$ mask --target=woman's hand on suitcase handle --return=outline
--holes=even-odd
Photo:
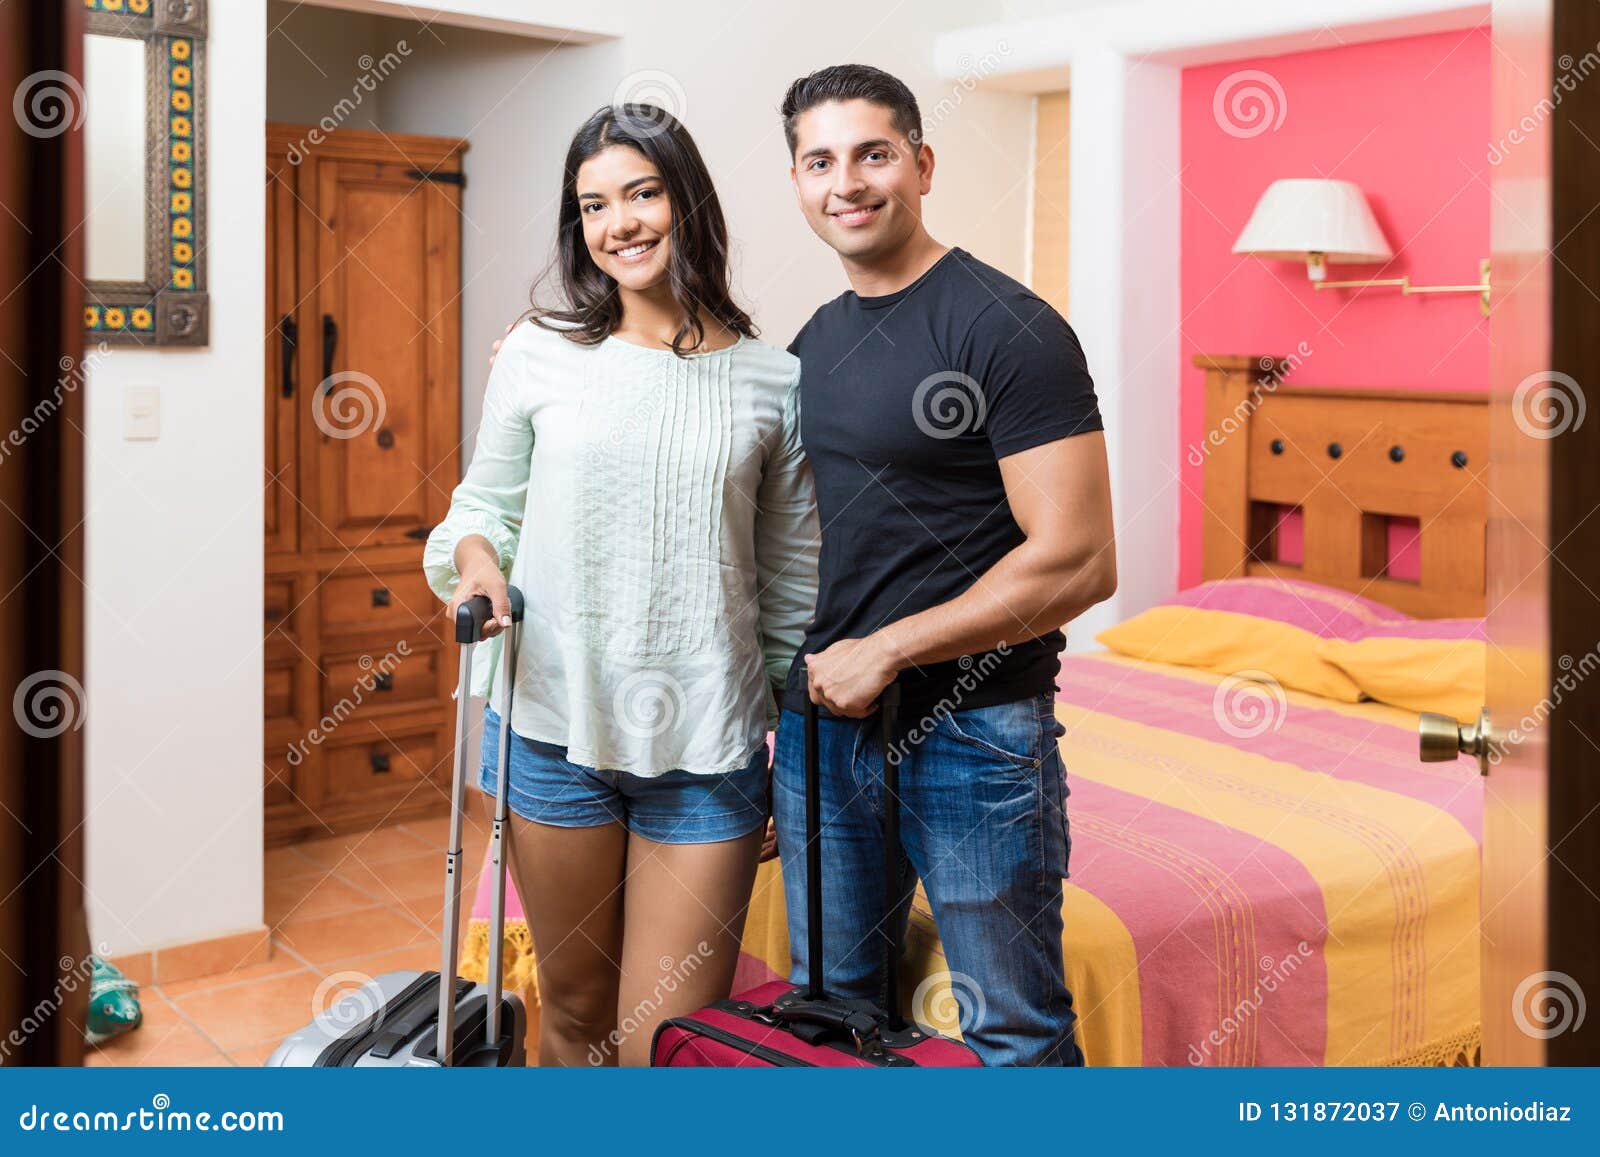
[[[769,816],[764,834],[758,862],[766,862],[776,858],[779,853],[775,825],[775,821]]]
[[[470,599],[481,595],[489,598],[493,613],[483,627],[482,639],[492,638],[511,625],[511,607],[506,579],[499,569],[498,558],[488,540],[479,535],[466,535],[456,547],[456,560],[461,579],[448,608],[449,620],[453,625],[460,607]]]

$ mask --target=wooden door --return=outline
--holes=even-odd
[[[1600,997],[1600,728],[1600,520],[1588,517],[1600,503],[1600,422],[1583,416],[1600,356],[1600,330],[1593,323],[1595,293],[1600,292],[1600,179],[1593,139],[1600,116],[1600,91],[1582,82],[1557,88],[1562,100],[1534,132],[1527,129],[1529,112],[1549,107],[1553,84],[1600,41],[1600,11],[1592,4],[1529,0],[1497,0],[1493,12],[1492,137],[1503,155],[1492,171],[1491,484],[1487,584],[1490,638],[1487,693],[1494,755],[1485,784],[1482,916],[1482,1000],[1485,1065],[1593,1064],[1600,1060],[1600,1033],[1578,1031],[1586,1003]]]
[[[316,162],[316,205],[320,220],[315,344],[319,354],[318,380],[307,408],[312,422],[303,431],[315,450],[319,545],[347,549],[420,542],[448,510],[449,494],[458,478],[459,328],[457,300],[459,283],[458,187],[427,175],[409,160],[322,159]]]
[[[267,329],[265,345],[265,549],[269,555],[294,553],[298,547],[298,456],[296,450],[296,411],[301,377],[295,354],[300,339],[295,269],[297,229],[295,173],[282,149],[269,140],[266,175],[266,277]]]

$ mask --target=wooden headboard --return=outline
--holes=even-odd
[[[1286,385],[1282,380],[1287,364],[1282,358],[1199,355],[1193,361],[1206,372],[1206,431],[1201,441],[1185,448],[1190,459],[1204,461],[1204,579],[1264,574],[1299,578],[1356,592],[1418,617],[1472,617],[1484,615],[1489,417],[1487,394]],[[1420,575],[1414,582],[1388,575],[1388,519],[1414,517],[1420,526]],[[1299,565],[1277,561],[1277,525],[1284,507],[1300,507],[1303,520],[1303,553]]]

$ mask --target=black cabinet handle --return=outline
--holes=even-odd
[[[393,687],[392,673],[388,672],[381,672],[375,676],[374,683],[375,690],[379,692],[385,692],[392,691]]]
[[[294,391],[295,355],[297,344],[297,324],[292,315],[285,313],[280,319],[279,326],[281,374],[281,393],[284,398],[292,398]]]
[[[331,314],[324,314],[322,320],[322,334],[323,370],[321,388],[325,393],[332,387],[328,379],[333,375],[333,365],[338,342],[338,325]]]
[[[390,591],[386,588],[374,588],[371,592],[371,605],[374,607],[388,607],[390,604]]]
[[[410,528],[404,532],[405,537],[416,540],[421,540],[425,541],[430,535],[434,527],[430,526],[423,526]]]
[[[1327,447],[1327,453],[1330,458],[1337,459],[1341,457],[1343,452],[1342,445],[1338,442],[1330,442]]]
[[[372,772],[376,774],[384,774],[390,772],[390,758],[388,754],[374,751],[370,756],[370,764]]]

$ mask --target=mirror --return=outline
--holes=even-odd
[[[208,340],[208,303],[204,254],[204,90],[205,0],[57,0],[85,8],[82,109],[85,186],[85,325],[89,341],[126,344],[204,346]]]
[[[84,55],[85,109],[84,131],[85,197],[85,272],[90,281],[143,281],[145,274],[145,178],[147,170],[145,131],[145,54],[142,40],[91,34],[86,37]]]

